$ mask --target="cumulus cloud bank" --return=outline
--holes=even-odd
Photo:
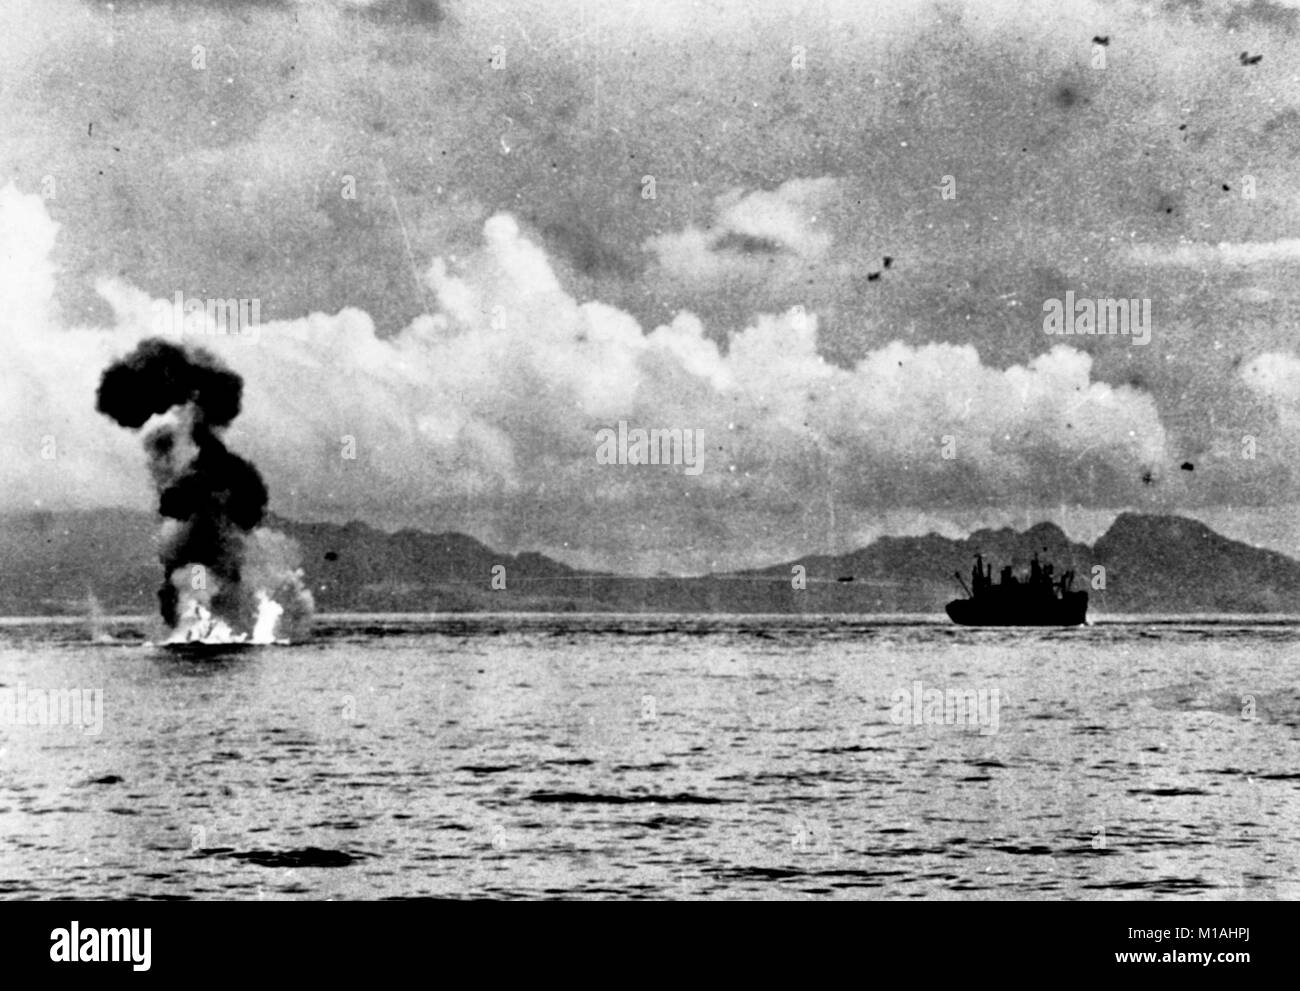
[[[761,316],[720,346],[690,312],[647,332],[626,311],[567,293],[544,250],[506,213],[487,220],[479,249],[458,262],[436,259],[425,275],[434,306],[398,334],[381,339],[370,316],[356,309],[263,324],[252,337],[188,334],[186,339],[215,351],[245,378],[245,413],[230,432],[229,441],[264,468],[276,513],[307,518],[361,518],[383,525],[465,530],[504,550],[541,549],[576,562],[620,569],[698,570],[761,563],[792,553],[850,547],[896,511],[961,516],[1014,499],[1018,505],[1120,507],[1147,499],[1150,470],[1168,461],[1165,433],[1152,398],[1139,389],[1093,381],[1091,356],[1064,346],[1007,369],[988,368],[972,345],[889,343],[847,368],[829,362],[818,352],[818,315],[795,310]],[[40,199],[6,187],[0,195],[0,325],[9,358],[0,369],[0,412],[10,427],[0,445],[1,508],[149,504],[134,448],[93,413],[94,387],[103,364],[157,331],[156,317],[172,305],[111,279],[98,287],[116,315],[111,328],[61,326],[52,308],[54,228]],[[604,465],[596,460],[597,432],[622,420],[639,427],[703,431],[703,472],[688,476],[679,465]],[[785,212],[793,188],[806,203],[809,187],[786,186],[768,197],[737,196],[719,213],[730,229],[817,251],[800,214]]]

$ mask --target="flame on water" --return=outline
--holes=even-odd
[[[257,590],[257,612],[251,633],[234,631],[227,621],[216,615],[198,597],[191,597],[186,600],[173,631],[165,642],[171,644],[179,643],[226,644],[246,643],[255,644],[288,644],[288,639],[277,637],[280,621],[286,610],[263,590]]]
[[[253,643],[270,643],[275,641],[275,634],[280,619],[284,612],[284,608],[259,589],[258,595],[258,611],[252,635]]]
[[[297,545],[284,535],[260,527],[249,534],[238,537],[237,551],[242,565],[234,582],[203,565],[185,564],[176,567],[169,579],[175,591],[176,621],[167,638],[166,643],[239,644],[286,644],[305,636],[313,608],[312,596],[305,586],[303,571],[297,564]]]

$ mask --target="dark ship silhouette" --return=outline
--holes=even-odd
[[[999,584],[992,581],[992,565],[985,566],[979,554],[972,570],[972,591],[962,586],[968,597],[951,601],[946,607],[947,614],[957,624],[973,626],[1075,626],[1085,623],[1088,598],[1087,591],[1072,589],[1074,571],[1069,569],[1058,579],[1054,578],[1051,563],[1041,566],[1035,553],[1027,580],[1017,580],[1010,566],[1002,567]]]

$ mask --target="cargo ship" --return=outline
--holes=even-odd
[[[1068,569],[1059,579],[1054,577],[1052,564],[1040,565],[1035,553],[1029,576],[1023,580],[1016,577],[1010,565],[1002,568],[999,582],[993,582],[992,565],[985,566],[979,554],[971,573],[972,585],[968,590],[958,573],[957,577],[968,597],[947,603],[946,613],[957,624],[971,626],[1077,626],[1086,623],[1088,596],[1086,590],[1073,590],[1074,572]]]

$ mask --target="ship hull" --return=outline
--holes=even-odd
[[[1077,592],[1064,598],[1030,603],[1024,602],[987,602],[975,599],[961,599],[950,602],[946,607],[947,615],[957,624],[967,626],[1009,626],[1072,627],[1086,623],[1087,593]]]

